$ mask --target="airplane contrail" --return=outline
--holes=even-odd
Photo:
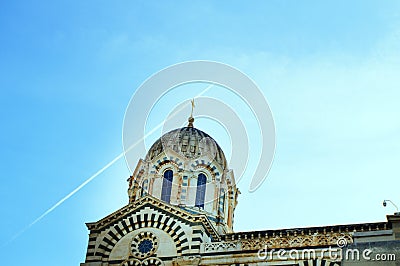
[[[146,134],[140,139],[128,148],[128,149],[117,156],[103,167],[94,174],[87,179],[72,191],[48,209],[42,214],[32,222],[16,234],[9,240],[2,245],[3,248],[8,245],[33,226],[54,210],[84,187],[90,182],[106,170],[116,162],[123,157],[126,152],[134,148],[144,140],[150,135],[163,126],[168,119],[166,119],[159,124]],[[211,84],[198,94],[194,98],[201,96],[211,88],[214,84]],[[186,107],[189,103],[185,104],[168,118],[170,119]]]

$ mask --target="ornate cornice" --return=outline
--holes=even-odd
[[[247,232],[240,232],[228,234],[221,237],[225,240],[220,242],[206,243],[202,246],[205,253],[214,252],[241,251],[248,250],[258,250],[267,248],[272,249],[303,248],[314,247],[339,246],[353,243],[353,234],[356,232],[364,232],[386,230],[391,228],[390,223],[384,222],[375,223],[355,224],[317,227],[301,228],[275,230],[271,230]]]
[[[263,237],[288,236],[304,235],[305,234],[311,235],[318,234],[339,233],[356,232],[375,231],[391,229],[391,225],[387,222],[378,222],[376,223],[350,224],[344,225],[322,226],[317,227],[295,228],[288,229],[268,230],[259,231],[239,232],[224,235],[223,238],[225,240],[230,240],[251,239]]]

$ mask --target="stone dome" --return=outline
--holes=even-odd
[[[212,160],[213,158],[224,170],[227,166],[226,158],[223,151],[216,141],[206,133],[194,127],[189,126],[186,127],[175,129],[165,134],[155,142],[149,150],[146,156],[146,160],[152,160],[163,152],[167,152],[171,150],[185,158],[195,160],[199,158],[205,158],[206,156]]]

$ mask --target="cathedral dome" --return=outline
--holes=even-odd
[[[133,173],[128,180],[129,184],[128,194],[130,202],[134,202],[149,195],[167,204],[180,207],[189,213],[206,215],[207,219],[216,227],[218,232],[231,232],[233,223],[233,212],[237,203],[236,199],[239,192],[237,191],[233,170],[229,168],[223,151],[216,141],[206,133],[193,127],[194,118],[190,116],[188,126],[172,130],[162,135],[149,149],[144,159],[140,159]]]
[[[165,151],[166,155],[170,151],[180,154],[182,158],[193,160],[207,156],[209,158],[216,161],[224,170],[227,166],[227,162],[223,151],[216,141],[206,133],[194,127],[190,126],[186,127],[175,129],[165,134],[155,142],[149,150],[146,156],[146,160],[152,160]]]

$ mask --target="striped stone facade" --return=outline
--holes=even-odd
[[[394,232],[398,231],[399,221],[398,216],[388,216],[388,222],[332,226],[232,233],[223,235],[218,234],[206,215],[195,215],[179,207],[169,205],[148,195],[135,203],[131,203],[97,222],[87,224],[90,231],[88,247],[85,262],[80,266],[109,265],[163,265],[167,266],[178,265],[268,265],[328,266],[345,265],[340,257],[333,261],[327,250],[331,248],[339,250],[359,244],[368,242],[379,243],[400,243]],[[278,251],[284,250],[300,252],[307,249],[308,255],[314,254],[313,258],[296,259],[280,258],[277,253],[268,253],[273,250]],[[137,248],[142,238],[151,239],[155,244],[147,255],[139,256],[132,247]],[[338,248],[339,241],[344,241],[347,247]]]

